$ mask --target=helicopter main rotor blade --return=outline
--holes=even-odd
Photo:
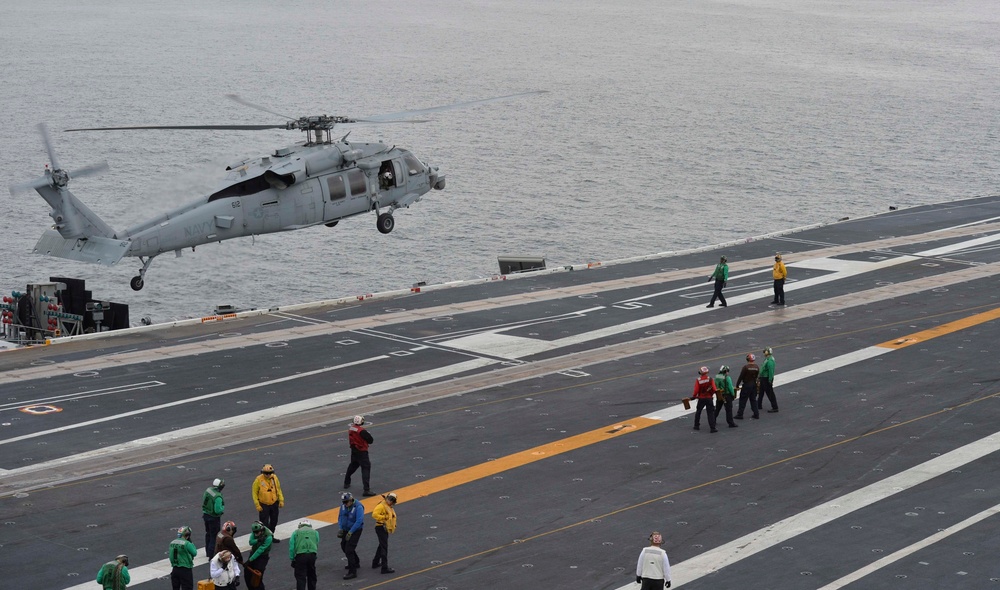
[[[106,160],[98,163],[89,165],[70,172],[69,173],[70,178],[78,178],[90,176],[97,176],[109,171],[110,168]]]
[[[279,113],[278,113],[260,105],[253,103],[244,99],[240,96],[235,94],[226,94],[225,96],[231,100],[248,107],[281,117],[292,120],[296,118]]]
[[[51,165],[53,170],[60,170],[61,168],[56,157],[55,153],[48,128],[45,123],[39,123],[36,127],[41,135],[47,151]]]
[[[405,119],[413,116],[456,109],[470,108],[478,105],[541,94],[548,92],[547,91],[534,91],[503,96],[466,102],[456,103],[448,105],[388,114],[370,116],[359,120],[366,122],[384,122],[397,119]]]
[[[123,130],[253,130],[284,129],[288,128],[286,124],[270,125],[184,125],[162,126],[134,126],[112,127],[82,128],[66,129],[65,132],[82,131],[100,131]]]

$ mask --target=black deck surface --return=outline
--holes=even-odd
[[[286,499],[277,536],[284,539],[303,516],[321,526],[338,503],[348,456],[346,425],[359,412],[371,422],[374,489],[399,493],[399,527],[390,542],[391,576],[367,568],[347,583],[334,525],[320,529],[319,588],[455,589],[464,588],[623,588],[634,582],[635,561],[651,530],[663,531],[676,587],[788,589],[851,588],[987,588],[1000,584],[995,512],[999,511],[1000,365],[995,359],[1000,335],[1000,196],[910,209],[689,253],[442,288],[431,286],[417,293],[127,333],[0,353],[0,567],[4,588],[93,588],[98,568],[119,553],[129,553],[135,588],[169,588],[162,559],[178,525],[191,525],[201,558],[195,578],[208,578],[199,502],[214,477],[225,477],[226,515],[246,534],[255,518],[250,487],[263,462],[275,465]],[[780,411],[738,421],[739,428],[692,431],[693,413],[680,410],[680,399],[690,395],[698,367],[729,365],[735,381],[746,353],[774,348]],[[722,252],[730,259],[729,307],[705,309],[713,288],[707,279]],[[295,588],[285,543],[275,546],[265,578],[269,589]],[[780,250],[788,267],[787,307],[771,307],[771,256]],[[358,548],[365,566],[377,543],[370,519]]]

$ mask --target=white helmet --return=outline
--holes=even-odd
[[[298,527],[311,526],[311,521],[307,519],[303,519],[299,521],[298,526]]]
[[[364,417],[360,415],[356,415],[353,419],[353,424],[358,425],[362,425],[364,422]]]

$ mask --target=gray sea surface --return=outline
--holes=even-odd
[[[145,315],[157,322],[209,314],[216,304],[267,307],[496,274],[500,254],[541,255],[551,266],[601,261],[722,242],[817,222],[997,192],[1000,181],[1000,11],[995,0],[736,0],[723,1],[469,0],[312,0],[213,2],[129,0],[4,0],[0,5],[0,179],[6,185],[38,177],[48,160],[34,124],[45,121],[53,128],[144,124],[281,123],[274,117],[224,99],[229,92],[293,117],[327,113],[360,117],[542,89],[547,95],[437,114],[429,124],[356,128],[350,138],[405,146],[447,175],[447,188],[396,214],[396,230],[387,236],[376,232],[374,215],[348,219],[338,225],[229,241],[156,258],[140,293],[127,286],[140,265],[133,258],[111,268],[34,255],[31,247],[51,222],[45,202],[35,194],[1,197],[0,290],[8,291],[58,275],[84,278],[96,297],[130,304],[133,323]],[[74,193],[118,229],[213,191],[227,164],[301,141],[299,132],[157,131],[53,134],[62,165],[69,170],[107,159],[111,172],[71,183]]]

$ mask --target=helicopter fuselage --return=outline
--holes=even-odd
[[[388,210],[379,217],[379,230],[386,234],[392,229],[391,213],[397,208],[406,207],[417,201],[432,188],[444,189],[444,178],[437,170],[423,163],[407,150],[378,143],[349,143],[343,140],[335,143],[310,145],[300,144],[277,150],[272,155],[241,162],[227,167],[227,179],[215,192],[116,234],[115,238],[131,242],[126,256],[151,257],[167,252],[238,237],[293,230],[320,224],[334,225],[342,219],[372,211]],[[387,226],[384,215],[390,216]]]

